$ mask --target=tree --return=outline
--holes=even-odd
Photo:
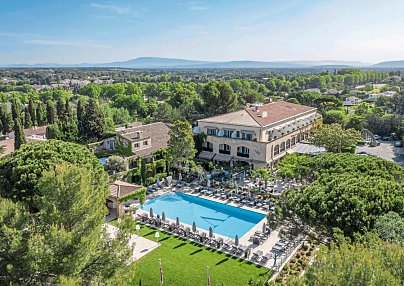
[[[48,124],[52,124],[56,123],[57,119],[57,116],[55,107],[52,101],[50,100],[49,99],[46,103],[46,110],[47,122]]]
[[[92,98],[89,101],[85,107],[85,112],[80,116],[79,127],[82,123],[82,130],[79,129],[79,135],[83,142],[94,142],[98,140],[102,137],[105,128],[104,123],[104,116],[99,106],[98,101]]]
[[[235,110],[238,106],[237,94],[233,91],[232,87],[228,83],[221,81],[212,81],[204,86],[202,93],[202,97],[205,103],[205,109],[207,113],[212,115],[230,112]]]
[[[92,181],[92,175],[86,169],[65,163],[51,167],[48,171],[44,171],[37,186],[40,191],[34,197],[35,203],[38,209],[35,213],[29,213],[22,202],[13,202],[0,197],[0,204],[2,208],[0,212],[0,241],[6,242],[8,247],[0,249],[0,272],[5,276],[7,284],[30,285],[65,285],[65,281],[74,281],[73,285],[95,285],[101,282],[106,283],[115,276],[120,268],[124,268],[132,251],[128,246],[129,236],[128,230],[124,225],[116,232],[116,239],[111,238],[103,225],[105,214],[105,202],[108,192],[108,181],[106,177],[94,185]],[[10,210],[3,210],[3,206],[7,206]]]
[[[63,161],[86,168],[91,175],[92,182],[95,186],[100,181],[106,180],[106,175],[104,170],[98,159],[84,146],[72,143],[65,142],[57,140],[48,140],[44,142],[34,142],[21,146],[23,147],[11,155],[0,160],[0,196],[19,201],[31,201],[34,196],[40,191],[36,187],[39,179],[44,171],[57,164]]]
[[[31,126],[37,126],[36,119],[36,108],[32,98],[30,98],[28,104],[28,106],[26,111],[28,111],[31,119]]]
[[[264,167],[262,167],[258,169],[253,171],[252,174],[253,177],[255,178],[259,178],[264,181],[265,187],[266,189],[267,187],[268,180],[271,178],[271,172],[268,168]]]
[[[344,126],[346,120],[346,116],[344,112],[345,111],[337,110],[329,110],[327,111],[326,111],[324,116],[323,119],[323,123],[328,124],[338,123],[339,124],[343,126]]]
[[[388,242],[393,243],[400,244],[398,245],[404,246],[404,218],[397,213],[391,211],[381,216],[376,220],[375,227],[376,231],[382,239]]]
[[[26,108],[24,112],[25,117],[24,122],[24,128],[30,128],[34,125],[33,124],[30,113],[27,108]]]
[[[22,125],[19,118],[17,118],[16,120],[15,118],[14,132],[15,136],[14,143],[14,148],[15,150],[19,149],[22,145],[26,143],[26,139],[25,137],[24,130],[22,127]]]
[[[112,171],[113,173],[117,172],[121,172],[125,170],[125,160],[123,157],[117,156],[110,156],[107,160],[105,166],[104,164],[104,169],[108,171]]]
[[[312,157],[305,155],[288,155],[283,161],[289,161],[293,163],[281,162],[279,173],[282,174],[286,172],[300,176],[298,171],[292,169],[304,169],[304,178],[310,183],[300,190],[289,189],[283,192],[281,198],[281,203],[283,214],[287,215],[291,213],[295,215],[303,222],[313,227],[317,227],[319,231],[331,235],[338,228],[344,235],[354,238],[357,233],[362,234],[373,229],[379,216],[389,211],[394,211],[403,216],[404,211],[402,207],[404,190],[404,169],[397,164],[379,158],[349,154],[339,154],[328,153]]]
[[[189,165],[189,161],[195,157],[196,152],[195,148],[195,144],[193,138],[191,125],[185,121],[176,121],[174,125],[170,130],[170,138],[168,144],[168,156],[170,164],[176,168],[180,172],[184,170]]]
[[[313,132],[312,132],[310,140],[312,141],[314,145],[325,148],[329,152],[341,153],[344,149],[349,147],[356,143],[360,136],[356,130],[352,129],[346,129],[344,130],[340,124],[331,124],[329,125],[323,125]]]
[[[292,281],[291,285],[308,285],[312,286],[333,285],[337,286],[350,285],[372,285],[397,286],[402,285],[404,275],[402,265],[404,253],[404,248],[379,241],[373,241],[374,242],[355,243],[351,245],[347,242],[343,243],[339,246],[334,245],[330,250],[324,245],[316,256],[313,265],[310,266],[300,281],[296,280]]]

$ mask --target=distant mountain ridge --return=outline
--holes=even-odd
[[[404,67],[404,61],[398,61],[384,62],[373,65],[366,63],[355,61],[334,61],[330,60],[322,61],[274,61],[270,62],[262,61],[250,61],[246,60],[234,61],[202,61],[182,59],[173,58],[151,57],[141,57],[130,60],[105,63],[60,64],[55,63],[37,64],[16,64],[4,65],[1,67],[10,68],[49,68],[90,67],[126,68],[137,69],[222,69],[253,69],[258,68],[263,69],[267,68],[270,69],[317,68],[336,68],[359,67],[373,67],[377,68],[396,67]]]
[[[372,65],[372,67],[381,68],[404,68],[404,60],[399,60],[397,61],[387,61],[375,64],[376,65]]]

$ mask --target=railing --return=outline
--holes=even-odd
[[[204,151],[213,152],[213,148],[206,147],[202,147],[203,152]]]
[[[247,153],[241,153],[237,152],[237,156],[240,157],[249,158],[249,154]]]
[[[220,150],[219,148],[219,153],[222,154],[230,155],[230,151],[224,150]]]

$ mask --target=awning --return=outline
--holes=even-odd
[[[203,152],[199,153],[198,157],[202,159],[211,160],[213,158],[214,154],[214,153],[206,151],[201,151]]]
[[[228,155],[220,154],[216,154],[213,159],[214,160],[225,162],[230,162],[230,161],[232,158],[232,156]]]

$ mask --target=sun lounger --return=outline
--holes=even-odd
[[[252,258],[250,259],[258,261],[261,257],[263,254],[264,253],[260,250],[259,250],[255,252],[254,251]]]
[[[265,264],[265,263],[269,261],[269,259],[271,259],[273,255],[270,253],[265,254],[267,255],[262,256],[261,263]]]

